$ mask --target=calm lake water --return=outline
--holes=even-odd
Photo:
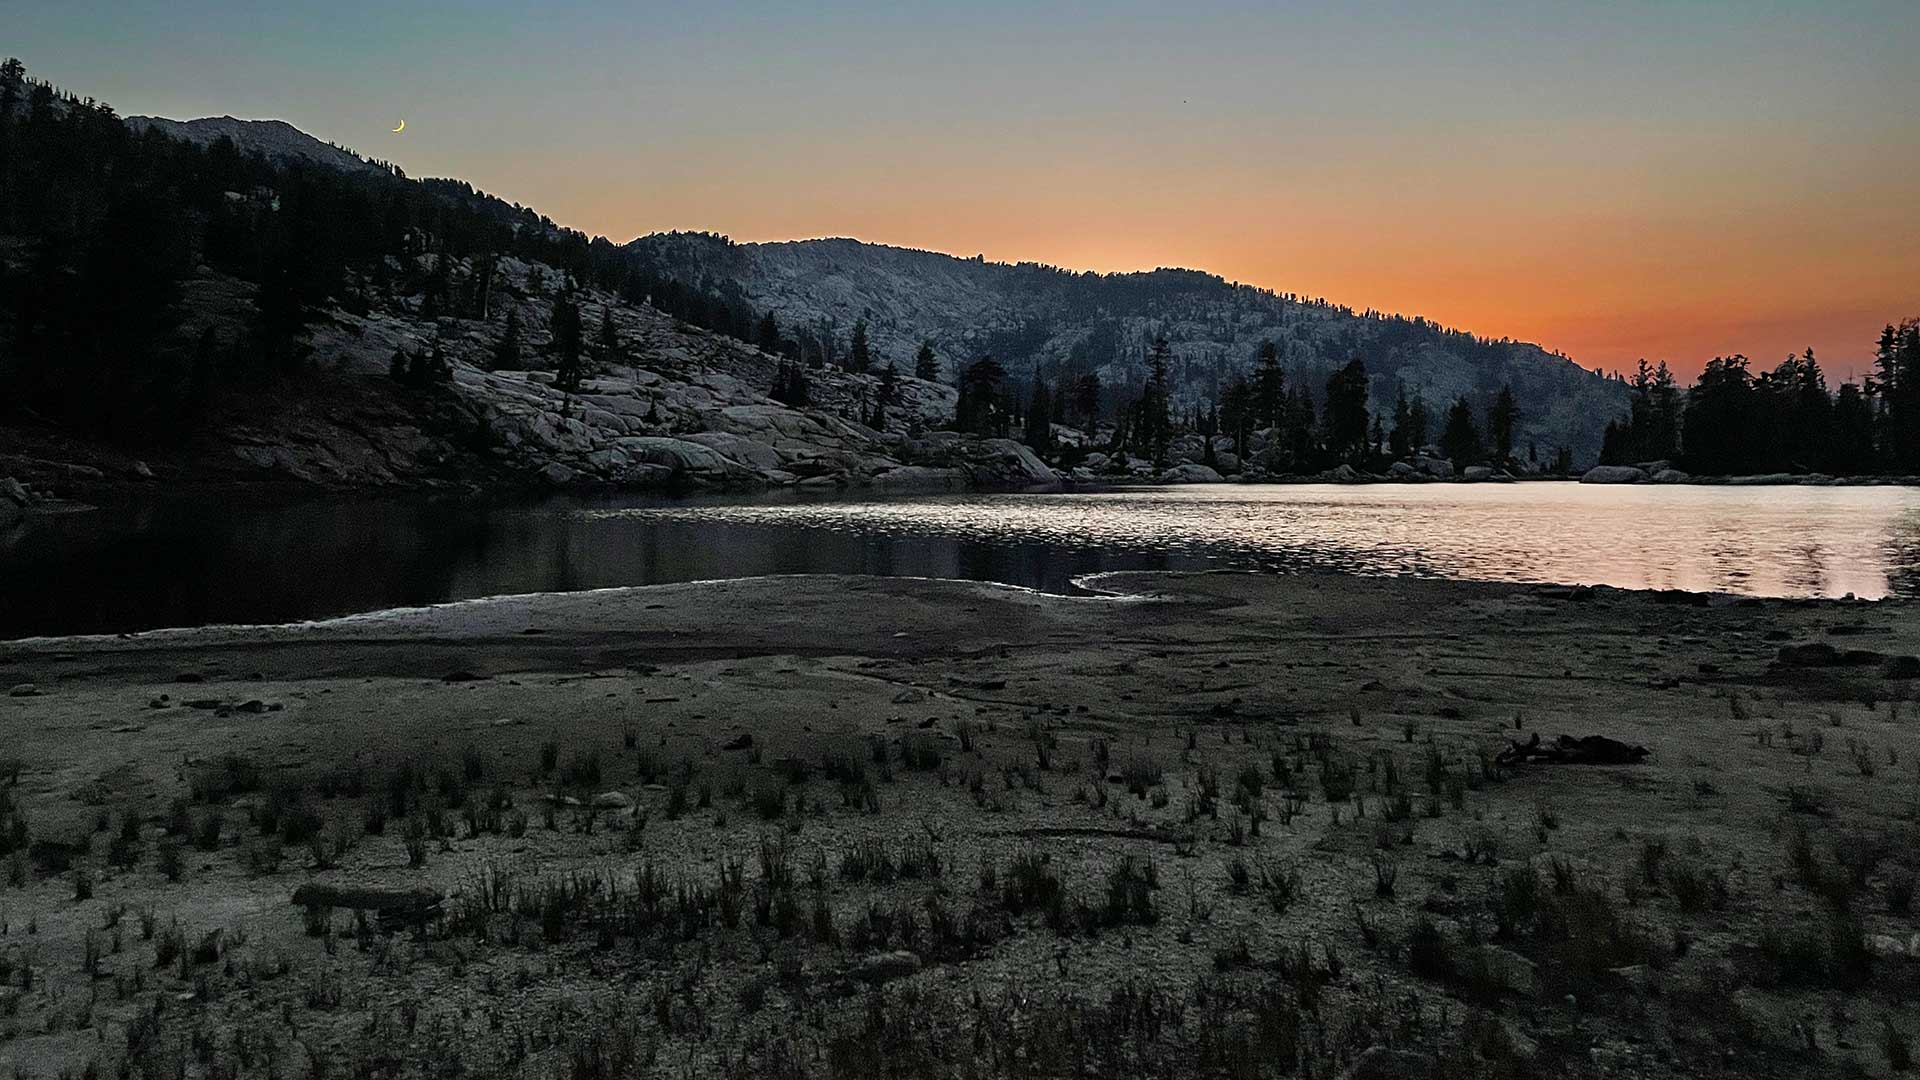
[[[235,622],[276,622],[490,595],[779,573],[842,572],[982,579],[1068,592],[1076,576],[1101,570],[1235,568],[1282,572],[1306,570],[1724,591],[1778,596],[1920,595],[1920,491],[1901,488],[1622,487],[1533,482],[1509,485],[1347,486],[1218,486],[1035,495],[958,495],[822,500],[785,496],[749,501],[557,500],[511,505],[419,498],[282,505],[215,500],[176,500],[25,519],[0,527],[0,638]]]

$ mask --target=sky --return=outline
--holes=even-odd
[[[274,117],[420,176],[453,176],[616,242],[667,229],[712,229],[744,242],[834,236],[1108,272],[1180,265],[1361,308],[1422,315],[1485,335],[1531,340],[1606,370],[1662,359],[1689,377],[1711,356],[1741,352],[1766,365],[1811,346],[1835,378],[1866,372],[1880,326],[1920,314],[1920,11],[1916,0],[1701,0],[1102,3],[745,2],[274,2],[270,0],[0,0],[0,53],[19,55],[33,73],[134,115]]]

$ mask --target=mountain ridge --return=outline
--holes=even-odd
[[[271,159],[298,158],[350,172],[370,172],[385,171],[381,165],[350,150],[320,139],[286,121],[277,119],[241,119],[228,115],[183,121],[154,116],[136,115],[123,118],[129,129],[136,135],[154,128],[175,138],[207,145],[228,137],[241,149],[259,151]]]
[[[854,323],[864,320],[876,361],[909,365],[921,341],[929,341],[952,367],[991,354],[1013,371],[1056,380],[1092,371],[1113,396],[1107,407],[1117,409],[1145,381],[1145,355],[1153,338],[1165,335],[1175,351],[1175,395],[1188,410],[1219,402],[1235,376],[1250,369],[1262,341],[1274,340],[1294,381],[1316,392],[1327,375],[1356,356],[1368,365],[1373,412],[1389,415],[1398,392],[1423,398],[1434,411],[1464,396],[1480,411],[1509,383],[1521,403],[1520,446],[1534,444],[1542,457],[1563,446],[1589,462],[1598,454],[1606,419],[1625,410],[1626,386],[1533,343],[1482,337],[1425,319],[1358,310],[1318,298],[1232,281],[1208,271],[1175,267],[1123,272],[1075,271],[1036,262],[1005,262],[845,238],[737,243],[719,234],[674,232],[644,235],[626,245],[650,272],[694,282],[732,283],[750,302],[812,338],[824,352],[839,354]]]
[[[1037,261],[1008,262],[842,236],[738,243],[716,233],[673,231],[643,235],[621,246],[654,274],[707,285],[728,282],[750,303],[809,333],[829,355],[839,353],[855,322],[866,319],[875,354],[908,370],[921,341],[933,342],[948,374],[978,355],[994,355],[1019,373],[1097,373],[1116,412],[1145,379],[1145,355],[1152,337],[1165,334],[1175,350],[1175,396],[1185,410],[1201,410],[1220,401],[1236,373],[1249,369],[1260,342],[1275,339],[1293,381],[1315,390],[1332,371],[1356,356],[1368,364],[1373,412],[1388,416],[1399,393],[1423,399],[1435,413],[1462,396],[1483,411],[1503,385],[1512,385],[1520,404],[1519,443],[1544,457],[1563,446],[1582,462],[1597,458],[1607,419],[1625,411],[1626,387],[1536,343],[1475,335],[1419,316],[1392,315],[1229,279],[1208,270],[1170,266],[1115,272],[1069,269]],[[226,136],[243,149],[357,172],[388,169],[282,121],[208,117],[185,121],[143,116],[127,118],[136,132],[150,126],[206,145]]]

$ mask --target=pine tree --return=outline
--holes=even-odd
[[[914,377],[925,381],[936,382],[940,380],[940,364],[930,341],[922,341],[915,358]]]
[[[1619,465],[1626,464],[1630,455],[1628,445],[1630,429],[1614,420],[1609,420],[1604,428],[1598,460],[1600,465]]]
[[[1682,460],[1689,471],[1709,475],[1731,475],[1752,471],[1757,454],[1755,391],[1746,356],[1738,355],[1711,359],[1688,393],[1682,424]]]
[[[781,340],[780,333],[774,313],[770,310],[760,319],[756,332],[756,345],[763,351],[771,355],[780,354]]]
[[[1417,389],[1409,408],[1408,437],[1410,449],[1417,452],[1425,448],[1429,442],[1430,424],[1429,413],[1420,393]]]
[[[955,420],[956,430],[974,434],[1001,436],[1006,435],[1008,419],[1002,396],[1002,387],[1007,373],[992,356],[986,356],[967,367],[961,374]]]
[[[579,389],[584,373],[582,367],[582,330],[580,312],[570,292],[563,292],[556,297],[552,311],[550,329],[552,339],[550,349],[555,361],[555,384],[569,395]]]
[[[1393,415],[1393,425],[1389,435],[1389,455],[1395,459],[1400,459],[1407,456],[1411,448],[1411,409],[1402,386],[1397,394]]]
[[[1073,384],[1073,409],[1075,417],[1081,422],[1090,433],[1100,420],[1102,387],[1098,374],[1090,371],[1080,376]]]
[[[1036,369],[1033,375],[1023,435],[1023,441],[1038,453],[1046,453],[1052,449],[1051,406],[1046,386]]]
[[[432,322],[445,314],[452,291],[451,272],[451,260],[444,248],[433,255],[433,265],[426,280],[420,311],[421,318]]]
[[[1874,444],[1873,409],[1867,393],[1861,385],[1849,382],[1840,386],[1833,410],[1833,439],[1827,462],[1828,471],[1842,475],[1855,475],[1873,472],[1877,464]]]
[[[871,366],[871,357],[869,348],[867,324],[865,319],[858,319],[855,324],[852,333],[848,367],[851,372],[863,374],[868,372]]]
[[[1650,444],[1645,448],[1649,455],[1642,460],[1669,460],[1678,456],[1680,448],[1680,430],[1683,407],[1682,393],[1667,363],[1663,359],[1656,367],[1650,390]]]
[[[868,426],[877,431],[885,431],[887,410],[897,401],[899,390],[898,380],[899,376],[894,364],[890,362],[880,371],[875,392],[875,404]]]
[[[1816,470],[1828,467],[1834,450],[1834,430],[1833,401],[1813,350],[1809,347],[1801,357],[1788,359],[1775,373],[1786,401],[1781,402],[1784,427],[1781,438],[1788,467],[1804,470]]]
[[[1445,427],[1440,438],[1440,450],[1458,469],[1479,463],[1482,452],[1480,434],[1474,420],[1472,407],[1465,397],[1460,397],[1449,410]]]
[[[1252,391],[1245,377],[1236,377],[1223,396],[1220,411],[1220,419],[1224,432],[1232,436],[1235,455],[1243,458],[1247,456],[1249,438],[1255,410]]]
[[[1141,444],[1157,468],[1165,468],[1172,435],[1170,388],[1172,354],[1169,343],[1163,336],[1155,339],[1148,359],[1149,377],[1140,404],[1141,417],[1138,432]]]
[[[1278,352],[1275,343],[1270,340],[1261,343],[1254,383],[1254,415],[1251,420],[1257,428],[1273,428],[1283,423],[1286,390],[1284,374],[1278,366]]]
[[[1882,453],[1891,467],[1902,473],[1920,472],[1920,319],[1910,319],[1898,325],[1887,324],[1877,344],[1875,363],[1882,410]]]
[[[1512,456],[1514,431],[1519,414],[1518,408],[1510,385],[1505,385],[1488,410],[1488,435],[1496,462],[1503,465],[1508,464]]]
[[[612,318],[612,307],[610,303],[603,311],[603,317],[599,327],[596,344],[597,360],[605,369],[625,364],[625,352],[619,336],[618,330]]]
[[[1292,467],[1297,470],[1304,470],[1310,467],[1318,455],[1315,421],[1316,413],[1315,404],[1309,388],[1303,384],[1288,395],[1282,418],[1283,440],[1290,457]]]
[[[1332,455],[1357,465],[1364,457],[1368,433],[1368,379],[1364,362],[1356,358],[1335,372],[1328,380],[1324,428],[1326,448]]]
[[[491,356],[491,369],[496,370],[517,370],[521,361],[520,330],[519,318],[516,309],[509,308],[500,337],[497,340]]]
[[[783,359],[778,364],[773,385],[768,394],[771,398],[791,408],[803,408],[810,402],[810,390],[806,365],[796,361]]]

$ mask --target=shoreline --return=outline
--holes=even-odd
[[[565,590],[545,590],[466,597],[277,622],[242,622],[150,627],[145,629],[0,637],[0,665],[11,650],[38,647],[70,649],[78,646],[183,639],[182,644],[193,645],[195,636],[297,638],[306,633],[321,637],[338,630],[391,626],[406,629],[468,613],[474,627],[500,622],[497,613],[538,609],[561,618],[579,618],[578,611],[604,608],[653,590],[690,590],[827,581],[916,583],[932,587],[974,587],[1066,601],[1153,603],[1163,598],[1157,592],[1101,587],[1106,580],[1142,582],[1157,577],[1225,577],[1316,581],[1335,590],[1347,582],[1417,582],[1473,588],[1518,589],[1552,600],[1626,599],[1689,607],[1905,607],[1920,599],[1891,595],[1877,597],[1761,595],[1716,590],[1619,586],[1597,583],[1310,571],[1284,572],[1223,568],[1209,571],[1109,570],[1091,572],[1068,579],[1072,591],[1057,592],[1034,586],[980,578],[828,572],[754,574]]]
[[[1920,487],[1920,476],[1796,474],[1684,475],[1660,479],[1644,471],[1638,479],[1587,479],[1588,474],[1473,477],[1354,472],[1346,478],[1326,473],[1249,476],[1245,473],[1222,474],[1218,480],[1169,479],[1124,474],[1062,475],[1054,482],[1038,484],[973,484],[956,487],[949,476],[829,485],[760,482],[702,483],[683,477],[672,483],[601,481],[554,484],[521,477],[456,479],[429,477],[379,484],[328,483],[274,476],[251,477],[211,476],[184,479],[137,475],[125,464],[115,472],[76,463],[39,461],[32,477],[42,485],[55,484],[51,496],[36,486],[24,506],[0,492],[0,520],[29,514],[78,512],[124,503],[172,499],[236,498],[263,505],[419,498],[441,498],[509,503],[561,498],[655,498],[664,502],[777,495],[831,499],[875,495],[1010,494],[1227,485],[1280,486],[1398,486],[1581,483],[1610,486],[1685,487]]]

